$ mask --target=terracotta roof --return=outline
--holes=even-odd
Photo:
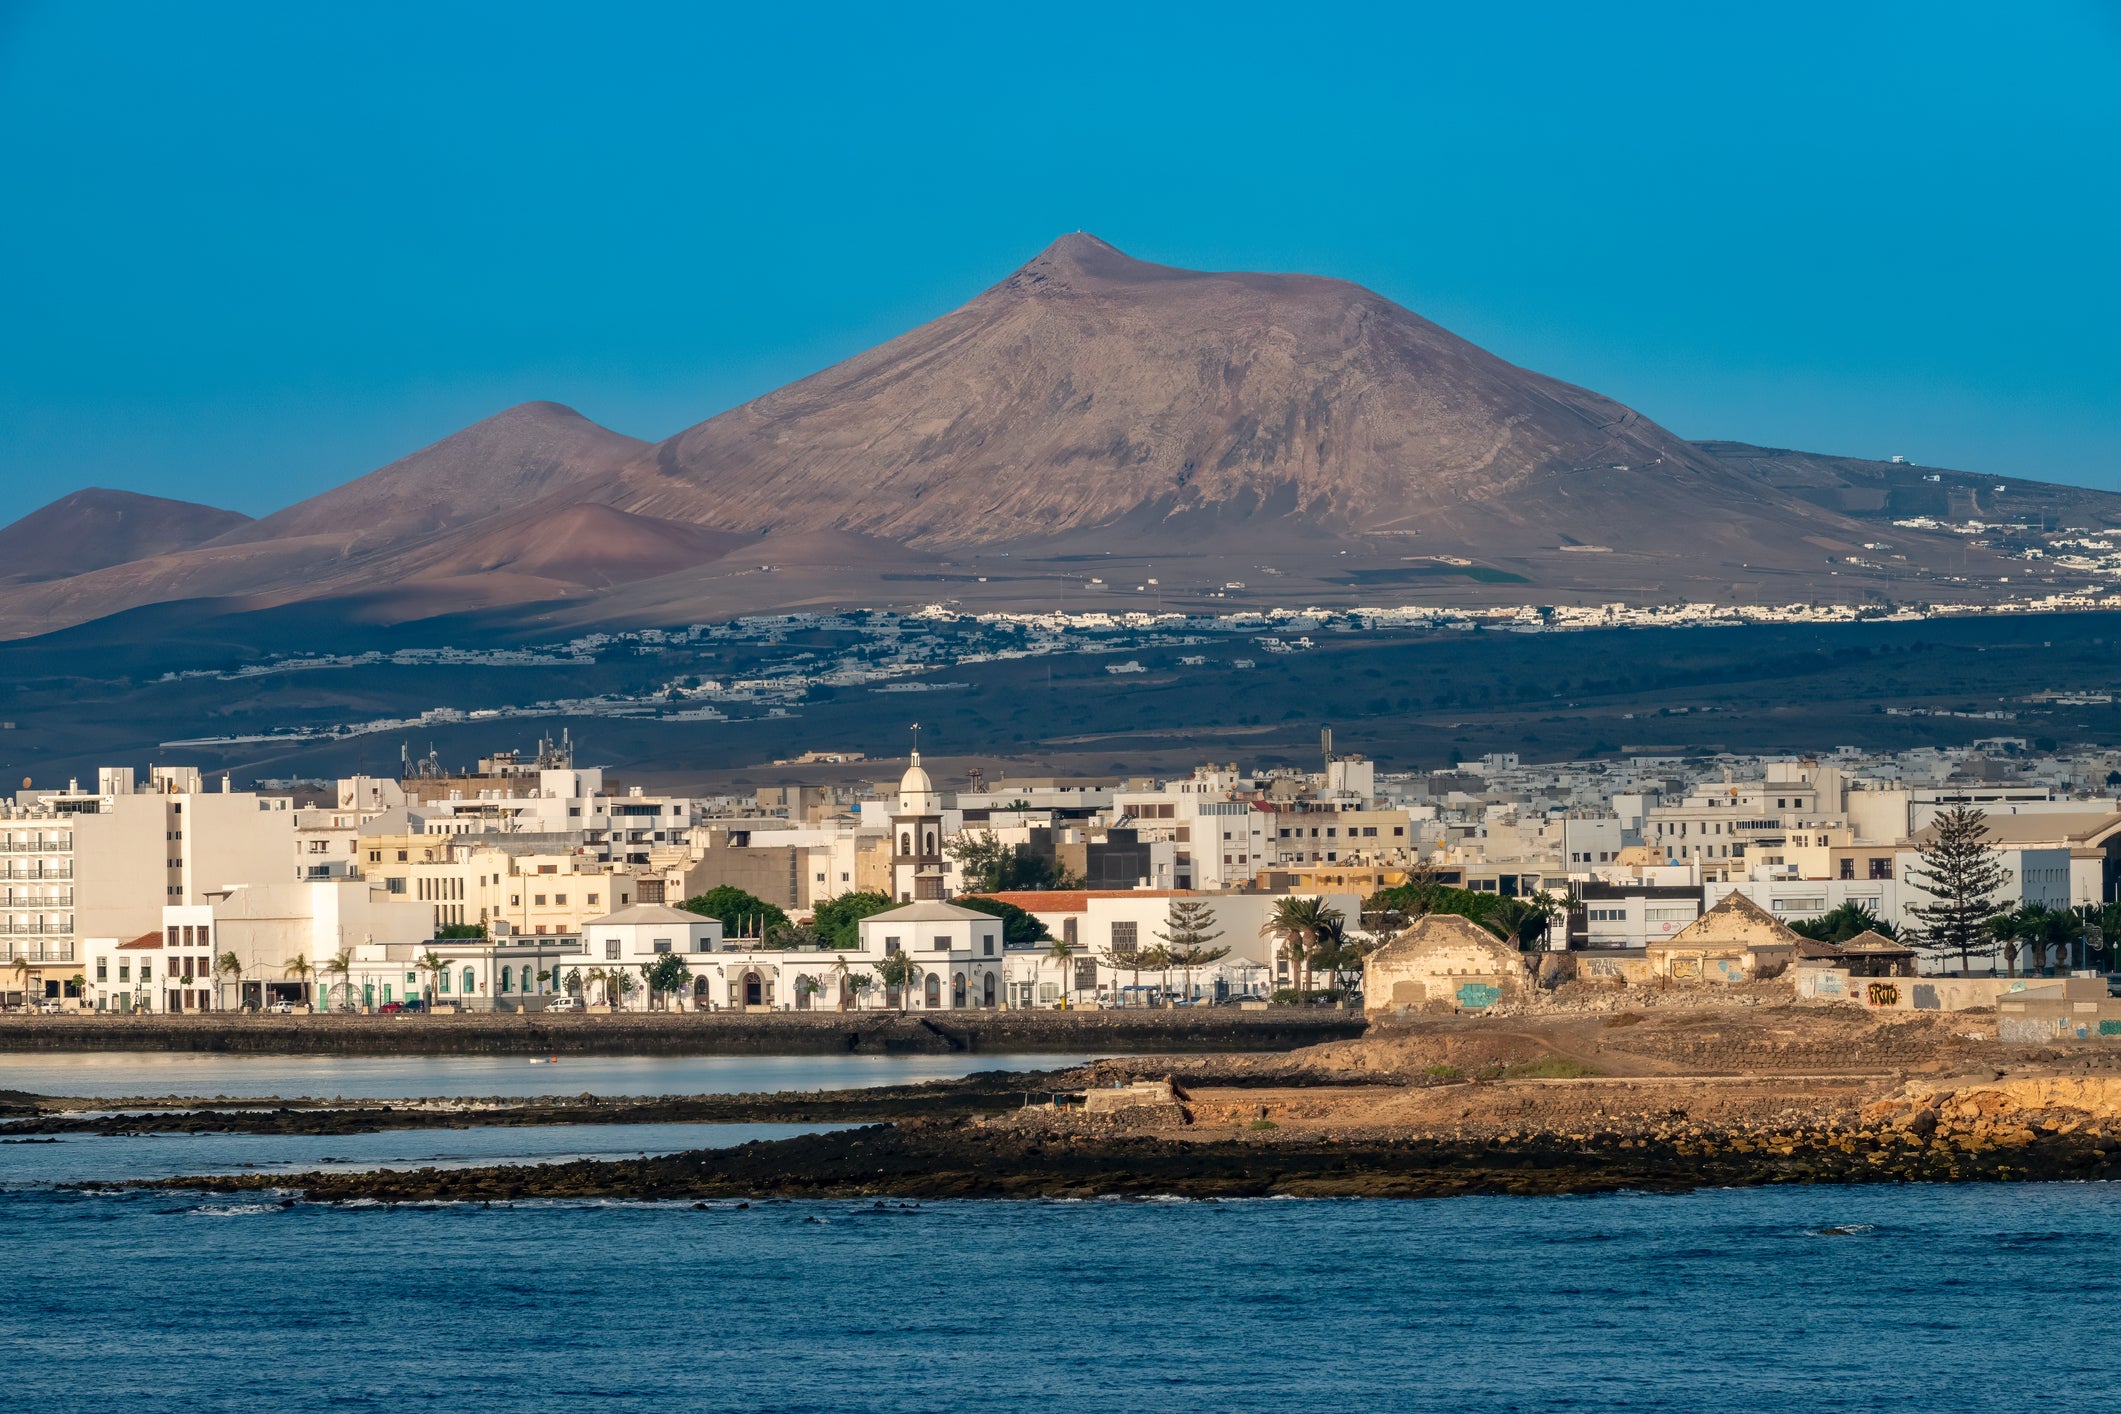
[[[118,945],[119,950],[157,950],[163,946],[163,934],[159,931],[145,934],[138,938]]]
[[[1194,890],[1031,890],[1027,891],[1002,891],[978,896],[1011,904],[1032,913],[1085,913],[1091,898],[1128,898],[1145,899],[1194,897]]]

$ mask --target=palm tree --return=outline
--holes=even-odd
[[[343,950],[323,964],[320,969],[325,975],[338,977],[338,986],[345,989],[344,1002],[350,1004],[350,975],[354,961]],[[331,990],[327,985],[325,996],[326,1010],[332,1009]]]
[[[835,959],[833,970],[837,977],[837,1009],[843,1011],[847,1010],[850,997],[854,991],[850,984],[851,972],[845,957],[841,956]]]
[[[14,975],[16,989],[22,993],[26,1006],[29,1000],[28,993],[31,968],[25,959],[17,958],[11,964],[9,970]]]
[[[1566,915],[1563,906],[1549,894],[1538,892],[1528,896],[1500,899],[1492,912],[1478,922],[1514,947],[1523,950],[1526,943],[1542,939],[1554,918]]]
[[[1062,988],[1064,996],[1071,999],[1074,991],[1072,970],[1069,962],[1077,950],[1077,946],[1063,937],[1052,939],[1047,956],[1060,964],[1062,973]]]
[[[238,988],[238,1005],[241,1000],[241,980],[243,969],[241,961],[233,950],[227,950],[218,955],[214,962],[214,972],[225,979],[231,979]]]
[[[296,954],[283,966],[283,976],[294,979],[303,984],[306,990],[307,979],[313,976],[316,970],[303,954]]]
[[[440,982],[450,966],[449,962],[430,948],[416,960],[416,970],[427,973],[429,985],[426,989],[426,1005],[431,1012],[440,990]]]
[[[2015,977],[2020,946],[2020,920],[2016,911],[1994,914],[1983,922],[1982,930],[2002,951],[2006,966],[2006,974]]]
[[[1316,896],[1292,896],[1278,900],[1260,934],[1280,939],[1283,956],[1291,963],[1300,998],[1308,995],[1312,951],[1326,933],[1343,922],[1343,914]]]
[[[846,986],[854,1000],[854,1009],[861,1009],[864,994],[870,990],[874,984],[874,978],[866,971],[859,973],[849,973],[846,979]]]

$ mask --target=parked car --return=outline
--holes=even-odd
[[[296,1009],[294,1002],[284,1000],[279,1000],[271,1003],[267,1009],[271,1014],[293,1014]]]
[[[39,1009],[44,1014],[61,1014],[65,1008],[60,1000],[44,1000]]]
[[[425,1011],[425,1003],[423,999],[411,998],[399,1003],[393,1004],[396,1011],[402,1014],[416,1014]]]
[[[560,996],[552,998],[546,1002],[544,1010],[549,1011],[577,1012],[583,1010],[583,1004],[580,998],[571,996]]]

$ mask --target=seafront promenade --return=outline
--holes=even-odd
[[[1335,1009],[1278,1007],[1255,1012],[1225,1007],[1171,1010],[894,1012],[881,1010],[852,1012],[388,1015],[261,1015],[240,1013],[24,1016],[0,1017],[0,1052],[179,1051],[260,1054],[782,1055],[1112,1052],[1141,1053],[1284,1051],[1363,1034],[1362,1014]]]

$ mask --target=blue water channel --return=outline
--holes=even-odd
[[[1213,1411],[1989,1411],[2105,1409],[2121,1389],[2121,1353],[2108,1333],[2121,1267],[2121,1190],[2109,1184],[1712,1190],[1686,1196],[1375,1201],[622,1204],[324,1206],[162,1192],[109,1195],[46,1189],[0,1192],[0,1228],[12,1236],[0,1316],[9,1408],[584,1410]]]

